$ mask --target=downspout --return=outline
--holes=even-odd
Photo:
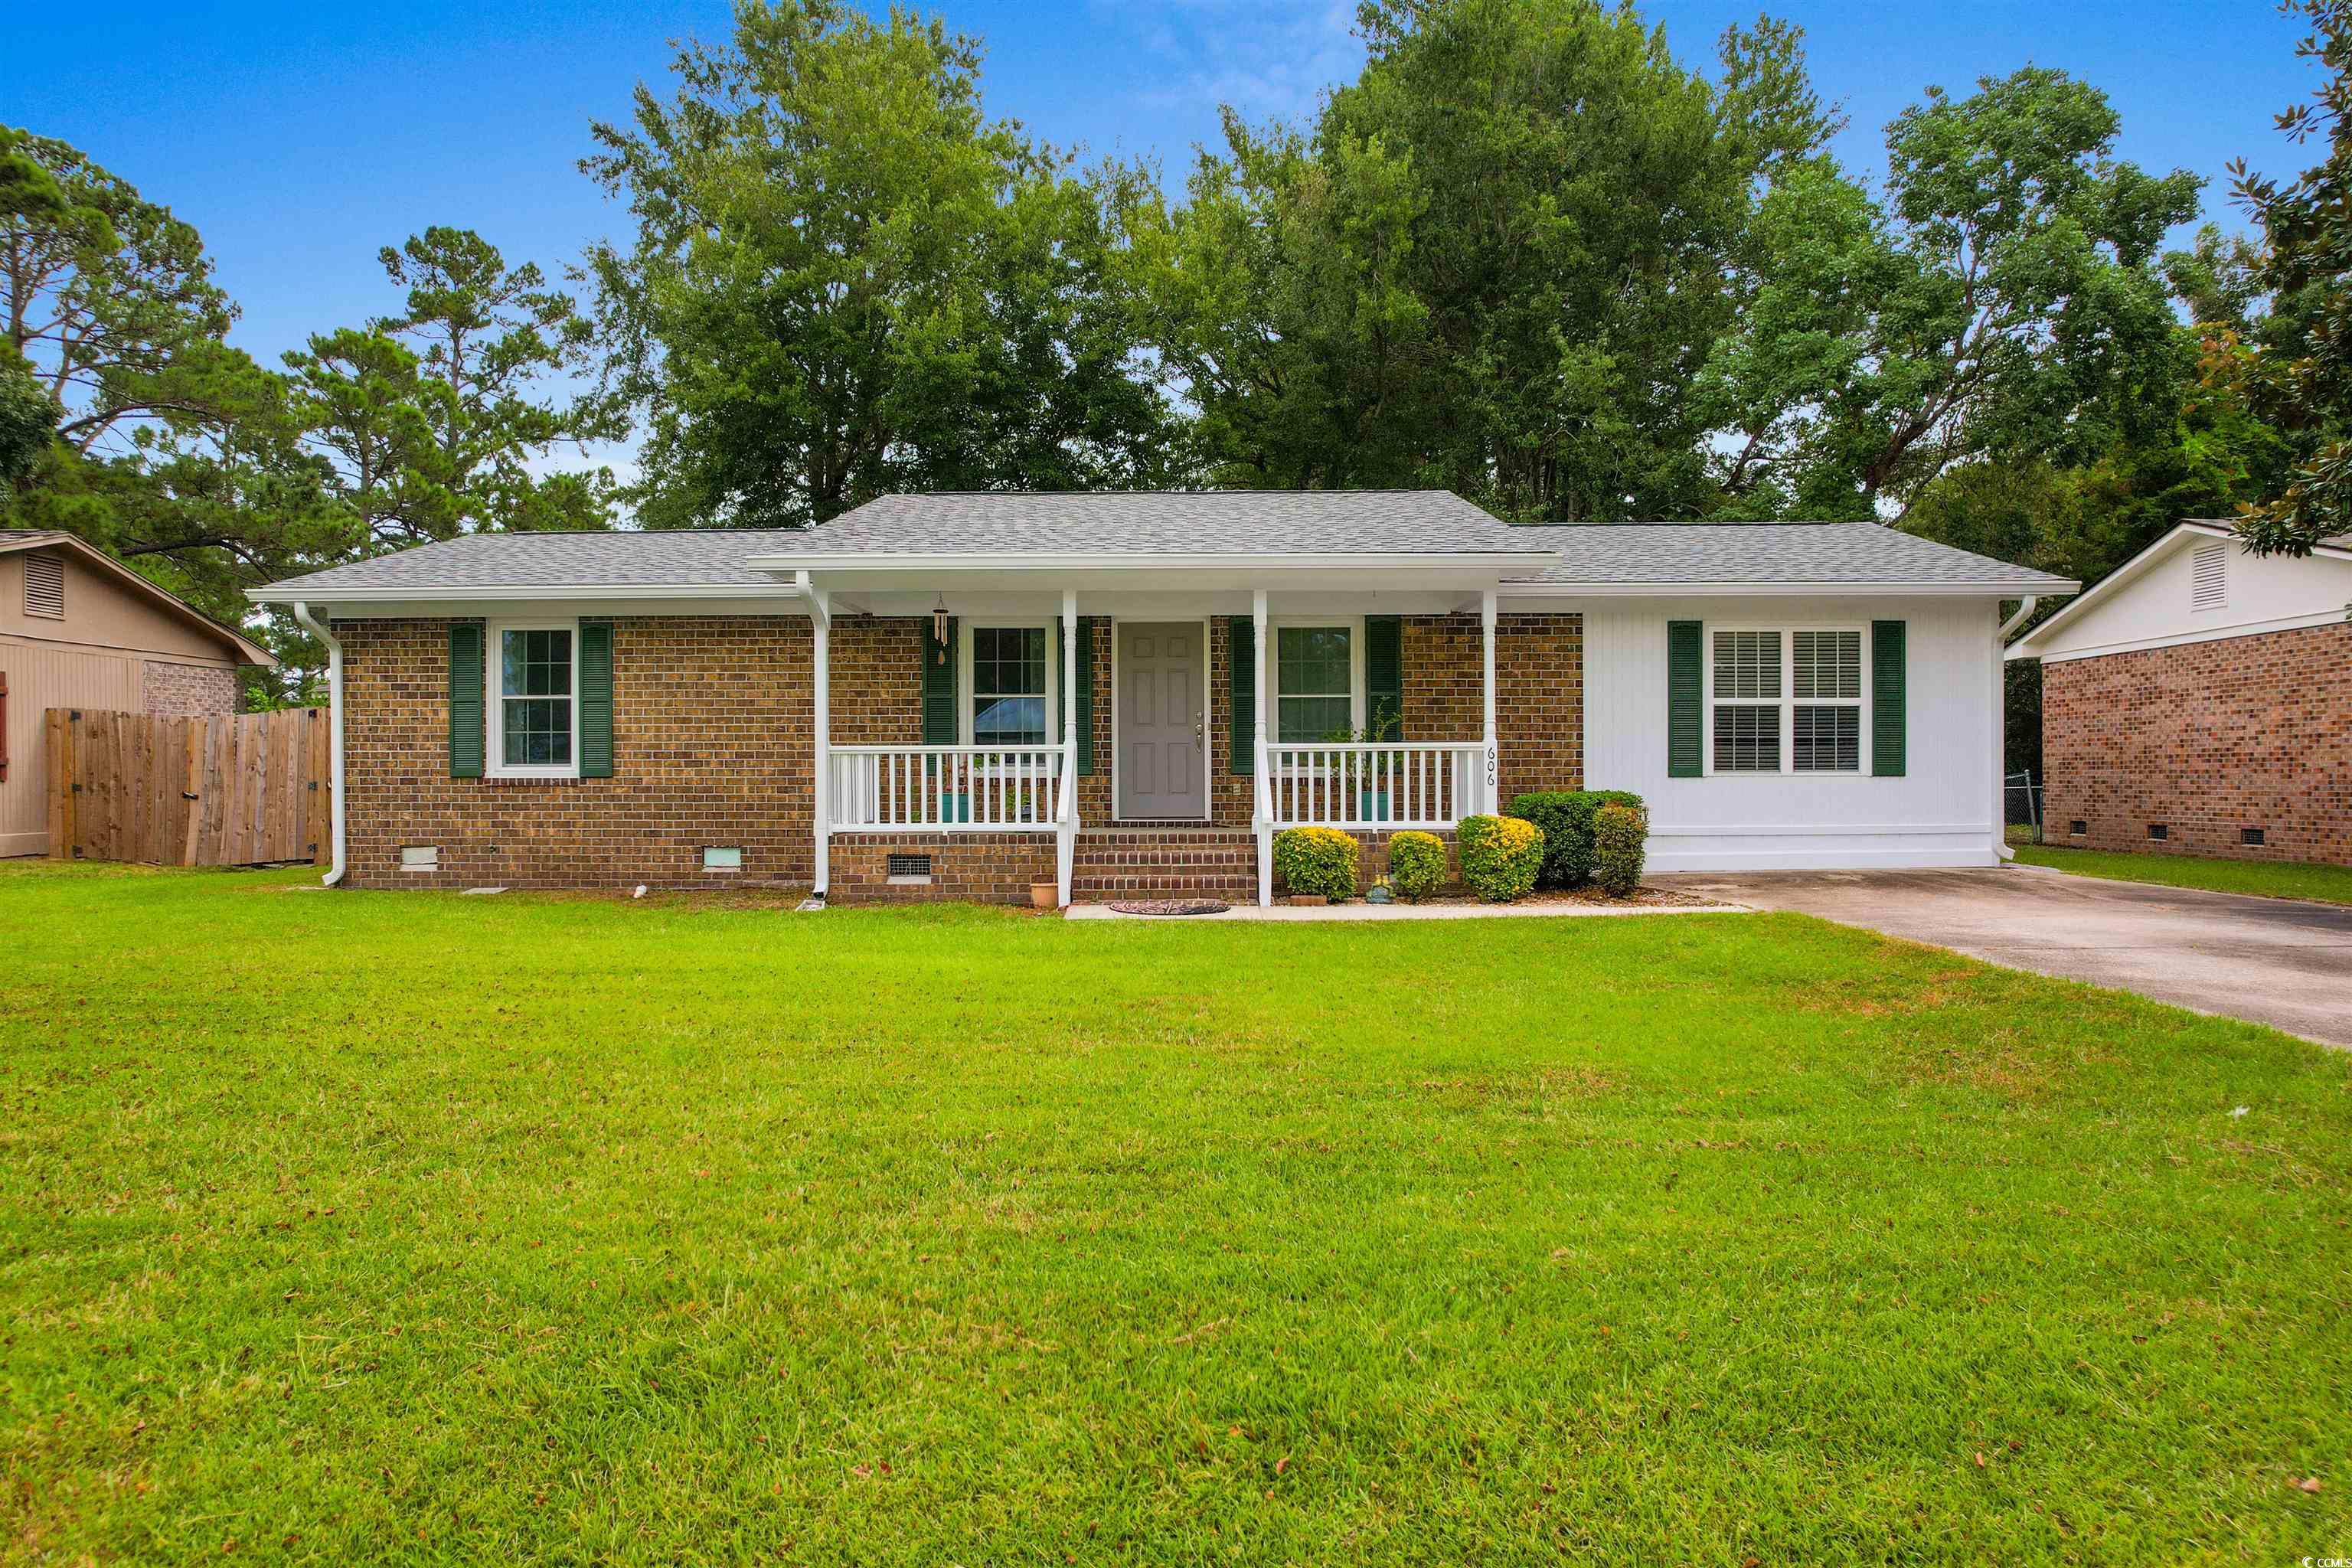
[[[2017,611],[2001,624],[1997,633],[1997,640],[2005,647],[2011,635],[2032,616],[2038,604],[2038,597],[2030,595],[2022,599]]]
[[[290,606],[295,622],[325,645],[328,651],[331,716],[331,868],[321,879],[324,887],[338,886],[346,875],[346,805],[344,783],[345,731],[344,722],[343,647],[327,626],[311,616],[306,603],[298,601]]]
[[[1992,696],[1996,719],[1995,776],[1995,850],[1998,860],[2004,864],[2015,861],[2014,849],[2007,843],[2005,801],[2006,777],[2004,755],[2006,714],[2006,673],[2005,654],[2010,636],[2032,616],[2038,603],[2038,596],[2029,595],[2022,598],[2017,610],[1998,627],[1994,654],[1995,670]]]

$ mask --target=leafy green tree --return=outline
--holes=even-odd
[[[2196,215],[2199,181],[2183,171],[2156,177],[2111,156],[2120,121],[2103,93],[2058,71],[2032,68],[1981,82],[1967,99],[1935,89],[1889,124],[1885,199],[1874,202],[1822,159],[1799,164],[1764,199],[1740,260],[1738,322],[1700,377],[1698,399],[1723,438],[1717,470],[1730,514],[1789,506],[1804,515],[1865,516],[1905,508],[1947,468],[1991,453],[2084,460],[2171,416],[2179,338],[2157,251],[2168,228]]]
[[[625,422],[597,399],[559,400],[544,389],[580,371],[593,331],[568,295],[550,288],[535,264],[509,268],[499,251],[470,231],[436,226],[379,256],[390,279],[406,287],[404,310],[364,326],[313,335],[306,348],[285,355],[305,441],[326,460],[331,500],[351,521],[345,553],[362,555],[476,531],[609,527],[615,488],[606,469],[537,472],[553,454],[621,434]]]
[[[244,585],[301,566],[338,537],[318,506],[316,465],[303,457],[280,380],[223,341],[236,312],[215,280],[195,230],[63,142],[0,127],[0,314],[8,334],[0,347],[0,438],[9,481],[0,509],[12,525],[66,528],[97,543],[222,619],[245,619]]]
[[[887,491],[919,489],[1131,488],[1175,479],[1172,415],[1142,362],[1134,305],[1108,278],[1121,236],[1112,211],[1137,176],[1115,168],[1081,180],[1066,159],[982,115],[975,43],[899,11],[878,22],[838,0],[744,0],[729,47],[688,46],[675,59],[679,92],[667,103],[640,87],[629,124],[595,126],[597,151],[583,166],[636,221],[633,244],[592,250],[586,268],[611,352],[606,385],[618,403],[646,411],[643,480],[632,492],[640,521],[655,526],[806,526]]]
[[[1819,149],[1834,125],[1806,82],[1798,32],[1772,21],[1723,37],[1719,87],[1681,67],[1632,8],[1580,0],[1397,2],[1359,11],[1370,57],[1359,80],[1336,91],[1310,131],[1252,130],[1227,114],[1225,153],[1201,161],[1182,210],[1136,223],[1157,344],[1199,419],[1200,440],[1219,482],[1296,486],[1446,484],[1519,517],[1563,520],[1695,514],[1709,490],[1687,384],[1730,319],[1723,270],[1761,184]]]
[[[2212,336],[2207,363],[2209,384],[2245,399],[2255,412],[2292,436],[2297,460],[2280,490],[2242,507],[2238,531],[2257,552],[2305,556],[2322,541],[2352,532],[2352,0],[2285,0],[2281,11],[2306,18],[2311,29],[2295,51],[2327,72],[2309,98],[2277,115],[2278,127],[2298,143],[2324,134],[2326,155],[2290,183],[2258,175],[2242,159],[2231,163],[2233,195],[2262,228],[2265,241],[2248,271],[2267,300],[2267,310],[2241,310]]]

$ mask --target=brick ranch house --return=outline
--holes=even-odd
[[[2083,847],[2352,864],[2352,538],[2323,544],[2310,559],[2261,558],[2246,551],[2227,521],[2187,521],[2018,641],[2008,657],[2042,661],[2045,837]]]
[[[903,495],[877,500],[812,531],[475,535],[271,585],[255,598],[287,605],[329,646],[340,791],[332,880],[367,887],[708,887],[730,879],[811,887],[835,901],[953,898],[1027,902],[1041,883],[1061,902],[1151,889],[1268,898],[1271,834],[1293,824],[1329,824],[1360,836],[1372,870],[1398,828],[1452,829],[1531,788],[1626,787],[1649,800],[1655,869],[1993,864],[2000,846],[2000,600],[2071,591],[2074,584],[1867,524],[1509,526],[1447,491]]]

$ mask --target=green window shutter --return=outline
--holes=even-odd
[[[947,637],[944,645],[934,637],[930,621],[924,621],[921,695],[924,745],[953,745],[959,743],[956,684],[956,654],[959,621],[950,617],[947,623]]]
[[[1093,705],[1095,672],[1093,658],[1097,630],[1101,618],[1081,616],[1078,621],[1077,680],[1075,697],[1076,773],[1085,777],[1094,773],[1093,732]]]
[[[1366,728],[1373,741],[1393,741],[1402,739],[1403,677],[1402,662],[1402,616],[1369,616],[1365,617]]]
[[[583,778],[608,778],[614,775],[613,679],[614,627],[609,621],[582,621],[579,629],[579,772]]]
[[[450,777],[478,778],[484,775],[485,750],[485,690],[484,626],[475,622],[452,622],[448,627],[448,758]]]
[[[1907,726],[1907,623],[1900,620],[1879,620],[1871,624],[1872,693],[1872,773],[1881,776],[1903,776],[1906,770]]]
[[[1255,623],[1251,616],[1229,616],[1230,774],[1242,777],[1255,773],[1255,734],[1256,694]]]
[[[1696,621],[1670,621],[1667,625],[1668,648],[1668,777],[1702,777],[1704,748],[1703,678],[1704,638],[1702,623]]]

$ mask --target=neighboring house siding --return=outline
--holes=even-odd
[[[204,714],[235,712],[239,708],[240,686],[236,668],[190,665],[154,659],[144,660],[143,710],[149,714],[166,717],[187,717]]]
[[[2352,864],[2352,626],[2337,624],[2046,663],[2043,675],[2044,819],[2051,842],[2108,850],[2147,850],[2249,858]],[[2264,830],[2260,847],[2241,843],[2242,828]],[[2160,846],[2147,837],[2151,823],[2168,827]],[[2078,819],[2088,830],[2078,837],[2067,830]]]
[[[1999,856],[2000,687],[1995,609],[1987,600],[1856,598],[1584,600],[1584,784],[1595,789],[1629,789],[1645,796],[1652,818],[1647,863],[1655,871],[1992,865]],[[1712,626],[1861,628],[1885,618],[1906,623],[1906,768],[1901,776],[1873,775],[1866,744],[1859,773],[1668,776],[1667,622],[1692,619]]]
[[[0,670],[7,674],[8,777],[0,786],[0,856],[42,855],[47,852],[47,777],[43,713],[51,707],[138,711],[142,706],[142,661],[108,652],[58,646],[0,634]]]

